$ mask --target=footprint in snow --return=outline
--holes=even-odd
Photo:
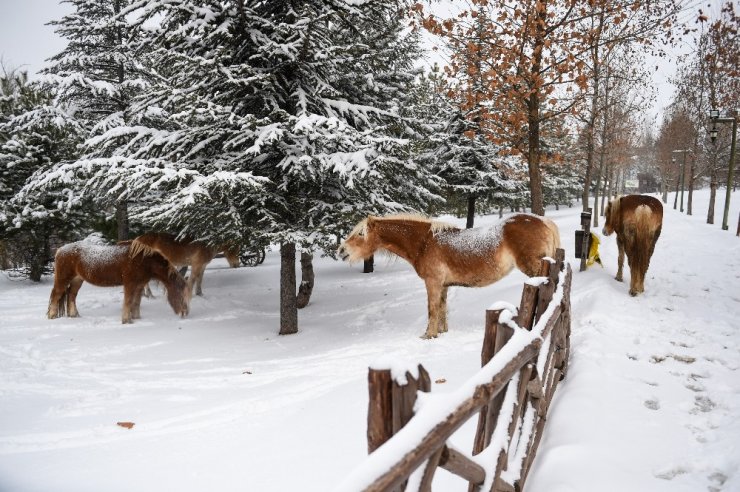
[[[644,406],[652,410],[659,410],[660,408],[660,404],[658,400],[656,399],[649,399],[651,400],[647,400],[644,402]]]
[[[695,397],[694,408],[689,412],[692,414],[704,413],[709,412],[714,409],[718,405],[708,397],[699,395]]]
[[[724,484],[728,478],[723,472],[716,471],[707,477],[711,482],[715,483],[707,489],[711,492],[719,492]]]
[[[679,466],[656,472],[654,474],[655,477],[665,480],[671,480],[678,476],[690,472],[687,468]]]

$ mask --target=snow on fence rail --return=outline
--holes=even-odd
[[[337,491],[429,491],[436,468],[441,467],[469,482],[468,491],[514,492],[522,490],[543,432],[548,409],[558,382],[565,376],[569,353],[571,268],[564,260],[564,251],[558,248],[555,260],[543,259],[539,276],[525,282],[519,308],[500,302],[486,311],[486,324],[482,352],[482,369],[451,394],[430,394],[431,378],[421,365],[410,370],[387,366],[369,368],[368,457],[338,486]],[[454,448],[447,441],[463,424],[475,415],[479,418],[471,455]]]

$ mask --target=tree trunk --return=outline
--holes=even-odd
[[[472,194],[468,196],[467,203],[467,217],[466,228],[474,228],[475,208],[476,196]]]
[[[667,205],[667,195],[668,191],[667,180],[667,176],[663,175],[661,177],[661,182],[662,202]]]
[[[711,168],[710,177],[710,195],[707,216],[707,224],[714,224],[715,206],[716,196],[718,184],[717,173],[716,165],[713,164]]]
[[[40,282],[48,259],[51,255],[48,234],[44,233],[38,236],[34,235],[33,247],[36,251],[31,260],[29,266],[29,279],[34,282]]]
[[[129,224],[127,206],[127,202],[124,200],[117,202],[116,210],[117,232],[117,241],[123,241],[129,239]]]
[[[583,212],[588,211],[589,207],[590,190],[594,164],[594,153],[595,151],[594,138],[595,127],[599,110],[598,103],[601,77],[601,73],[600,42],[594,42],[590,49],[590,54],[593,70],[593,90],[587,124],[586,125],[586,164],[584,190],[582,196],[582,204]],[[600,41],[604,23],[604,16],[602,13],[598,19],[598,23],[596,27],[593,31],[594,39]]]
[[[544,208],[540,164],[540,144],[539,93],[535,91],[530,95],[529,102],[529,115],[528,119],[529,129],[528,147],[529,145],[528,164],[530,182],[531,210],[533,214],[544,216],[545,212]]]
[[[680,187],[680,171],[678,171],[676,177],[676,191],[674,199],[673,209],[675,210],[677,209],[678,199]]]
[[[600,160],[598,172],[597,172],[595,189],[593,211],[592,209],[593,221],[593,227],[596,228],[599,226],[599,201],[601,184],[602,176],[604,168],[604,152],[602,151],[600,156]]]
[[[688,196],[687,201],[687,212],[686,210],[687,215],[692,215],[692,206],[693,190],[695,178],[695,160],[692,156],[691,164],[689,170]]]
[[[298,319],[296,297],[296,273],[295,269],[296,251],[294,243],[282,243],[280,250],[281,258],[280,291],[280,335],[294,334],[298,332]]]
[[[310,299],[314,285],[314,272],[312,263],[313,255],[306,252],[301,252],[301,281],[298,292],[296,302],[297,308],[301,309],[307,306],[310,300]]]

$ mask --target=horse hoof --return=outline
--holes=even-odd
[[[634,297],[638,295],[638,292],[636,290],[632,290],[632,288],[629,292],[630,296]]]
[[[623,282],[623,278],[619,276],[615,277],[615,281],[616,280],[619,282]]]
[[[419,338],[427,340],[431,339],[436,338],[437,338],[437,334],[432,335],[428,333],[426,333]]]

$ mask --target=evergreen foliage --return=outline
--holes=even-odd
[[[69,190],[59,186],[49,187],[35,192],[21,193],[27,181],[65,161],[76,157],[81,130],[75,119],[70,117],[62,108],[51,104],[51,94],[36,85],[29,84],[25,73],[10,72],[0,77],[0,238],[3,242],[6,256],[3,267],[17,267],[22,274],[38,282],[51,259],[52,242],[76,237],[82,230],[85,219],[80,209],[80,203],[70,202],[67,207],[59,207],[60,198]]]
[[[87,176],[81,194],[92,193],[97,200],[132,202],[131,216],[154,228],[168,230],[215,244],[257,235],[276,243],[295,242],[303,249],[335,250],[337,238],[362,214],[423,205],[434,197],[425,187],[430,176],[409,158],[411,130],[400,109],[407,105],[407,87],[413,81],[412,62],[418,51],[415,35],[403,31],[397,2],[339,3],[314,0],[305,2],[229,2],[195,1],[134,3],[121,11],[117,21],[126,20],[134,55],[147,68],[138,94],[113,125],[113,115],[85,145],[97,153],[53,171],[43,179],[63,179],[71,173]]]

